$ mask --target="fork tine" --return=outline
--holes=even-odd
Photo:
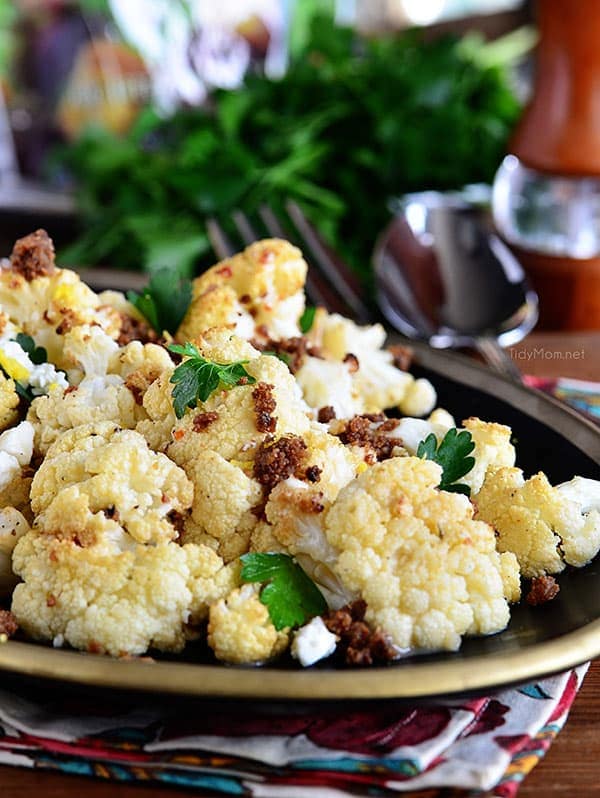
[[[278,218],[269,206],[261,205],[259,209],[259,215],[269,234],[277,238],[286,238],[288,234],[287,233],[282,226]]]
[[[244,212],[239,209],[237,209],[232,212],[232,218],[238,232],[244,243],[248,245],[258,240],[260,237],[255,231],[248,218]]]
[[[299,206],[293,200],[287,200],[286,209],[301,237],[306,248],[310,253],[311,259],[317,266],[351,311],[351,315],[359,322],[364,323],[373,320],[373,315],[361,297],[362,289],[358,280],[345,263],[334,253],[328,249]]]
[[[214,251],[218,259],[221,260],[228,258],[235,254],[235,250],[231,242],[217,219],[213,217],[209,217],[206,221],[206,227],[209,240]]]

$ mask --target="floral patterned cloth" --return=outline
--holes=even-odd
[[[317,714],[259,715],[245,708],[216,707],[202,713],[182,713],[181,707],[158,710],[133,704],[117,712],[109,703],[82,705],[80,699],[49,691],[41,701],[0,690],[0,763],[59,770],[64,772],[130,782],[141,781],[193,788],[196,794],[272,798],[339,798],[358,795],[388,796],[405,791],[437,787],[457,787],[475,795],[483,790],[501,798],[513,798],[526,774],[538,763],[563,725],[586,670],[586,666],[523,687],[508,689],[488,697],[405,708],[401,705],[384,704],[374,709],[324,709]]]

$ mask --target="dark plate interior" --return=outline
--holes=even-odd
[[[529,680],[575,664],[600,653],[600,630],[592,622],[600,620],[600,557],[583,569],[567,569],[559,576],[560,594],[548,605],[531,607],[523,601],[513,608],[508,629],[496,635],[466,639],[457,653],[438,652],[410,657],[383,669],[369,670],[368,678],[373,680],[408,667],[412,677],[419,679],[420,664],[442,669],[451,662],[466,674],[464,687],[453,681],[452,695],[481,692],[517,681]],[[492,374],[463,357],[422,348],[414,374],[430,378],[438,391],[439,403],[453,414],[458,422],[471,415],[509,425],[512,429],[520,466],[528,476],[540,470],[545,471],[553,484],[570,479],[576,474],[600,480],[600,434],[596,428],[556,402]],[[256,669],[218,666],[204,646],[189,646],[184,656],[172,657],[161,656],[156,671],[163,665],[172,669],[172,679],[177,680],[177,663],[184,668],[186,663],[195,665],[191,690],[189,676],[179,692],[202,696],[203,676],[221,680],[222,673],[223,687],[213,685],[206,694],[213,697],[219,695],[252,700],[252,692],[244,692],[244,683],[256,681]],[[260,676],[266,686],[262,692],[268,693],[269,674],[277,683],[268,704],[274,706],[291,698],[310,705],[310,685],[320,680],[353,675],[334,661],[324,662],[303,673],[290,659],[261,669]],[[560,667],[551,661],[541,663],[539,658],[517,678],[505,670],[496,682],[491,676],[499,660],[512,653],[525,654],[558,639],[574,635],[572,647],[566,654],[562,645]],[[65,669],[58,668],[57,677],[92,686],[118,688],[124,664],[103,658],[91,658],[105,660],[102,674],[83,673],[79,680],[78,665],[68,664]],[[422,693],[412,691],[406,694],[392,685],[389,698],[433,698],[441,691],[431,684],[431,669]],[[345,687],[334,690],[333,700],[368,699],[369,689],[363,685],[355,690]],[[150,676],[139,689],[173,692],[176,688]],[[33,657],[37,651],[49,661],[54,653],[45,647],[26,644]],[[29,676],[52,675],[33,666],[24,670]],[[595,629],[582,645],[578,634],[587,627]],[[77,664],[90,659],[89,655],[76,654]],[[1,662],[0,667],[10,670],[10,662]],[[288,691],[287,683],[299,685]],[[123,682],[131,689],[131,678]]]

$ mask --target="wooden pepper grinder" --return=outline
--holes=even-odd
[[[496,177],[493,195],[494,216],[498,229],[515,250],[540,296],[540,327],[548,329],[600,329],[600,0],[537,0],[539,34],[533,95],[512,138],[510,150]]]

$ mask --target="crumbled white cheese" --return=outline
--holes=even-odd
[[[334,653],[337,643],[337,637],[327,629],[321,617],[317,616],[295,633],[291,648],[292,656],[299,661],[303,667],[308,667]]]
[[[34,429],[32,424],[27,421],[23,421],[16,426],[7,430],[0,435],[0,452],[4,453],[15,458],[19,466],[25,466],[29,464],[31,460],[33,452]]]
[[[63,371],[57,371],[54,365],[50,363],[43,363],[38,365],[34,366],[29,378],[29,385],[31,386],[33,394],[36,396],[49,393],[50,389],[56,386],[62,388],[63,390],[67,388],[69,384]]]
[[[580,506],[582,514],[586,514],[591,511],[595,510],[600,511],[600,481],[590,479],[578,476],[569,481],[558,485],[557,488],[564,497],[576,503]]]

